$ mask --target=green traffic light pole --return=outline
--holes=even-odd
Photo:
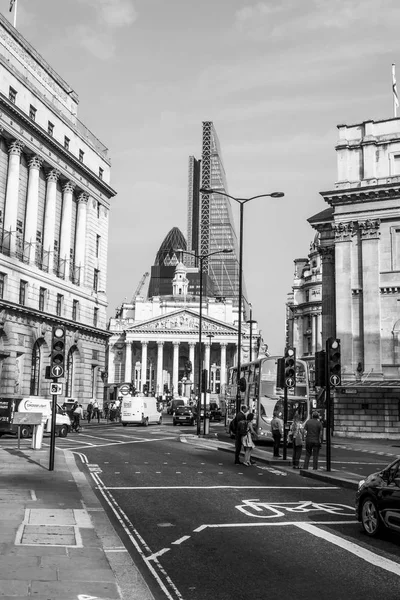
[[[55,450],[56,440],[56,415],[57,395],[53,394],[52,397],[52,410],[51,433],[50,442],[49,465],[49,471],[53,471],[54,469]],[[57,384],[58,378],[53,377],[52,382]]]

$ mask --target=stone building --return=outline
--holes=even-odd
[[[320,233],[320,248],[322,264],[322,337],[324,342],[330,335],[341,339],[342,371],[342,385],[336,389],[334,399],[334,434],[345,436],[399,438],[400,434],[400,175],[400,118],[379,121],[368,121],[351,126],[339,125],[339,140],[336,146],[338,170],[338,179],[333,190],[321,193],[329,208],[310,218],[309,222]]]
[[[106,148],[77,118],[78,96],[8,21],[0,14],[0,339],[0,395],[37,395],[49,397],[49,382],[45,380],[45,368],[49,363],[52,325],[63,324],[67,332],[67,356],[62,398],[73,397],[85,402],[94,397],[102,400],[107,336],[106,327],[106,279],[110,198],[116,194],[110,186],[110,162]]]

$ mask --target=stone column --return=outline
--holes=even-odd
[[[211,348],[211,344],[209,341],[205,343],[205,351],[204,364],[203,368],[206,369],[208,373],[207,380],[209,383],[210,375],[209,371],[210,359]],[[207,382],[207,387],[208,389],[208,384]]]
[[[71,238],[72,216],[72,200],[75,184],[69,181],[63,186],[63,191],[62,214],[61,219],[60,242],[60,251],[59,255],[60,261],[64,261],[64,272],[63,270],[64,277],[68,275],[68,269],[70,260]]]
[[[220,345],[221,349],[220,366],[220,382],[221,390],[222,392],[222,386],[227,383],[226,382],[226,376],[227,372],[226,363],[226,355],[227,343],[223,342]]]
[[[193,382],[194,375],[195,359],[195,342],[189,342],[189,361],[191,362],[192,366],[192,372],[191,377]]]
[[[132,342],[127,340],[125,342],[125,382],[131,382],[132,380]]]
[[[37,231],[37,221],[39,198],[39,175],[40,169],[43,163],[43,159],[38,156],[32,156],[29,160],[28,164],[29,168],[29,173],[26,205],[25,228],[24,242],[27,250],[24,249],[24,256],[29,264],[33,263],[35,259],[36,233]]]
[[[164,390],[163,389],[163,346],[164,342],[162,341],[158,341],[157,344],[158,349],[157,358],[157,373],[156,388],[156,392],[160,395],[162,395]]]
[[[16,227],[18,211],[19,178],[20,172],[20,158],[24,145],[21,141],[15,140],[9,146],[9,154],[5,203],[4,216],[4,232],[10,234],[8,246],[11,254],[14,255],[16,248]],[[7,239],[6,235],[3,242],[7,245]]]
[[[363,312],[364,372],[371,372],[369,378],[374,378],[374,375],[382,375],[381,346],[381,315],[379,279],[380,275],[379,268],[379,255],[380,219],[376,219],[359,222],[359,226],[362,248],[362,298]]]
[[[337,223],[334,225],[335,239],[335,252],[336,310],[336,336],[341,342],[342,372],[353,373],[352,358],[352,343],[353,339],[352,322],[351,265],[351,256],[352,236],[354,232],[354,225],[351,221],[347,223]]]
[[[142,345],[141,364],[141,390],[142,392],[146,383],[147,371],[147,351],[148,341],[142,341]]]
[[[317,322],[316,341],[316,350],[318,351],[322,350],[321,338],[322,324],[322,317],[321,313],[317,313],[317,319],[316,324]]]
[[[79,283],[83,284],[85,280],[84,277],[85,258],[86,250],[86,234],[87,212],[87,208],[89,196],[85,193],[81,193],[78,197],[77,202],[77,215],[76,234],[74,258],[75,266],[80,269]]]
[[[115,374],[114,357],[113,346],[110,345],[109,349],[108,360],[108,383],[110,384],[115,383]]]
[[[317,329],[318,327],[317,322],[318,324],[317,318],[317,314],[312,314],[312,355],[313,353],[314,355],[317,350]]]
[[[179,370],[179,342],[174,340],[173,345],[173,377],[174,395],[177,394],[178,390]]]
[[[46,264],[48,268],[48,272],[53,272],[54,258],[54,244],[55,234],[56,212],[56,201],[57,183],[60,173],[57,169],[49,170],[46,175],[47,180],[46,197],[44,221],[43,246],[43,251],[47,253],[48,251],[48,255],[44,254],[47,257]]]
[[[322,278],[322,349],[325,349],[326,340],[330,337],[336,337],[336,313],[335,290],[335,250],[334,246],[319,246],[319,252],[321,256]]]

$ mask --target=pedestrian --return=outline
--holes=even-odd
[[[109,406],[108,402],[105,402],[103,408],[104,412],[104,416],[106,420],[108,420],[109,412]]]
[[[100,422],[100,418],[99,407],[97,400],[94,400],[93,405],[93,419],[95,419],[97,417],[98,422]]]
[[[301,424],[299,413],[296,411],[293,417],[293,421],[290,430],[289,435],[292,440],[293,453],[292,460],[292,465],[294,469],[300,469],[300,461],[302,452],[304,436],[304,432],[302,422]]]
[[[321,447],[323,431],[322,424],[319,419],[319,413],[315,410],[312,414],[312,418],[305,423],[304,429],[306,444],[306,454],[303,468],[308,469],[309,462],[312,454],[313,458],[313,470],[318,470],[318,461],[319,451]]]
[[[73,423],[72,428],[74,431],[79,432],[80,426],[80,420],[83,416],[83,412],[82,405],[78,405],[76,402],[76,408],[74,408],[73,415],[73,419],[74,419]]]
[[[239,426],[240,421],[246,418],[248,412],[248,408],[246,405],[242,405],[239,411],[232,420],[230,424],[230,430],[235,436],[235,460],[234,464],[244,464],[240,460],[240,454],[242,446],[242,437],[239,430]]]
[[[271,421],[271,430],[273,438],[273,457],[282,457],[279,453],[280,446],[281,440],[283,436],[283,422],[281,418],[280,419],[279,414],[276,410]]]
[[[242,438],[242,442],[245,452],[244,460],[243,464],[247,466],[252,466],[250,465],[255,464],[251,462],[251,455],[252,451],[255,446],[253,439],[256,434],[252,422],[255,414],[251,412],[247,414],[246,418],[247,430],[246,434]]]
[[[88,423],[90,423],[92,416],[93,408],[93,404],[90,402],[87,407],[87,419]]]
[[[109,414],[111,423],[112,422],[115,420],[116,410],[115,406],[115,402],[112,402],[109,408]]]

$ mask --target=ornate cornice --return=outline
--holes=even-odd
[[[350,183],[348,188],[335,190],[330,192],[320,192],[326,202],[331,205],[336,204],[351,204],[363,202],[369,202],[377,200],[394,199],[400,197],[400,186],[399,177],[394,177],[392,178],[385,178],[385,183],[380,183],[379,180],[374,180],[370,181],[372,187],[361,187],[353,188]]]

